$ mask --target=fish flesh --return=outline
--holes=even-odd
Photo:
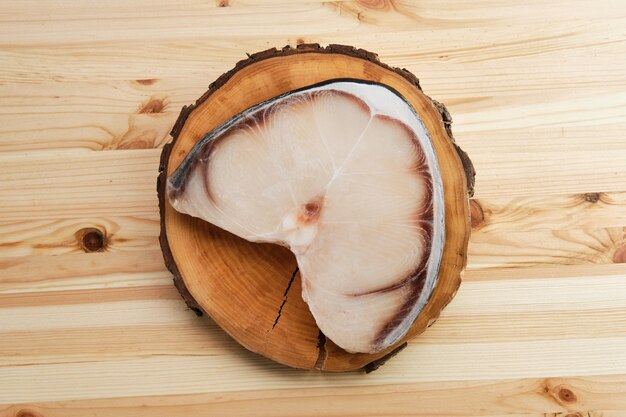
[[[337,345],[349,352],[376,353],[392,345],[403,337],[426,304],[435,287],[444,244],[444,210],[441,177],[434,148],[428,131],[411,105],[398,93],[385,85],[353,80],[336,80],[290,92],[257,105],[237,115],[202,138],[168,179],[167,194],[171,205],[178,211],[204,220],[249,241],[282,244],[296,255],[302,281],[302,294],[320,330]]]

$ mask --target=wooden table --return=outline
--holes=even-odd
[[[624,1],[461,1],[346,1],[234,0],[134,1],[4,0],[0,7],[0,416],[299,416],[427,416],[431,415],[626,416],[626,8]],[[417,73],[427,94],[447,104],[453,116],[455,137],[473,159],[478,172],[469,265],[461,290],[438,322],[400,355],[372,374],[325,374],[288,369],[243,350],[211,322],[186,309],[164,268],[157,239],[159,229],[155,183],[159,154],[181,106],[195,100],[213,80],[249,52],[305,42],[344,43],[379,52],[383,61]]]

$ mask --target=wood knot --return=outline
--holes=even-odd
[[[594,203],[598,202],[600,199],[600,193],[595,192],[593,193],[586,193],[584,194],[584,198],[587,202]]]
[[[357,4],[367,9],[376,10],[380,10],[385,11],[393,8],[393,2],[390,0],[357,0]]]
[[[296,40],[296,44],[299,45],[305,44],[305,40],[302,38],[297,38]]]
[[[147,102],[142,104],[139,108],[137,112],[139,114],[155,114],[163,112],[166,106],[163,100],[157,98],[151,97]]]
[[[471,224],[472,228],[476,228],[482,225],[485,221],[485,217],[483,209],[477,201],[472,199],[470,200],[470,204]]]
[[[42,414],[39,413],[35,411],[26,409],[22,409],[24,410],[19,410],[15,415],[15,417],[43,417]]]
[[[613,257],[613,262],[616,263],[626,263],[626,245],[624,245],[616,250]]]
[[[99,229],[95,228],[83,228],[76,232],[75,235],[82,250],[88,253],[93,252],[99,252],[104,250],[106,246],[106,237],[104,233]]]
[[[151,149],[154,147],[154,143],[156,139],[156,132],[153,136],[149,136],[150,132],[146,132],[146,137],[142,138],[141,137],[136,139],[125,142],[120,143],[116,148],[121,150],[125,149],[129,150],[136,149]]]
[[[230,7],[229,0],[217,0],[216,5],[217,3],[217,7]]]
[[[561,388],[558,392],[557,394],[559,399],[565,403],[573,403],[577,401],[577,398],[575,394],[570,389],[566,388]]]
[[[145,85],[151,85],[157,82],[157,79],[138,79],[136,80],[135,80],[138,84]]]

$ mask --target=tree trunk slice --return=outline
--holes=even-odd
[[[208,91],[192,106],[184,107],[171,133],[174,140],[163,148],[157,184],[161,218],[160,241],[166,265],[173,274],[175,284],[189,307],[199,314],[206,313],[223,329],[247,349],[291,367],[329,371],[374,370],[404,347],[408,339],[422,332],[432,324],[457,291],[466,262],[470,225],[469,196],[473,194],[474,169],[468,157],[454,142],[450,129],[451,118],[445,107],[422,93],[417,78],[404,69],[392,68],[380,62],[375,54],[347,46],[333,45],[323,48],[316,44],[278,50],[272,49],[251,55],[211,84]],[[446,241],[441,261],[438,282],[429,301],[404,338],[384,351],[376,354],[351,354],[338,347],[322,334],[301,295],[301,286],[295,258],[289,250],[277,245],[248,242],[201,220],[176,212],[167,201],[165,190],[166,179],[178,166],[197,141],[210,131],[238,113],[258,103],[299,88],[338,78],[348,78],[379,82],[394,88],[411,104],[427,127],[434,145],[443,179]]]

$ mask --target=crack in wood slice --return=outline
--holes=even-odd
[[[274,329],[278,323],[282,313],[282,311],[287,301],[289,292],[292,286],[294,280],[299,270],[299,267],[296,267],[296,268],[292,274],[287,287],[284,293],[282,302],[278,310],[278,312],[275,320],[272,326],[271,330],[275,330]]]
[[[323,332],[320,329],[318,336],[317,348],[318,350],[318,356],[313,369],[323,370],[328,354],[326,347],[327,339]]]

